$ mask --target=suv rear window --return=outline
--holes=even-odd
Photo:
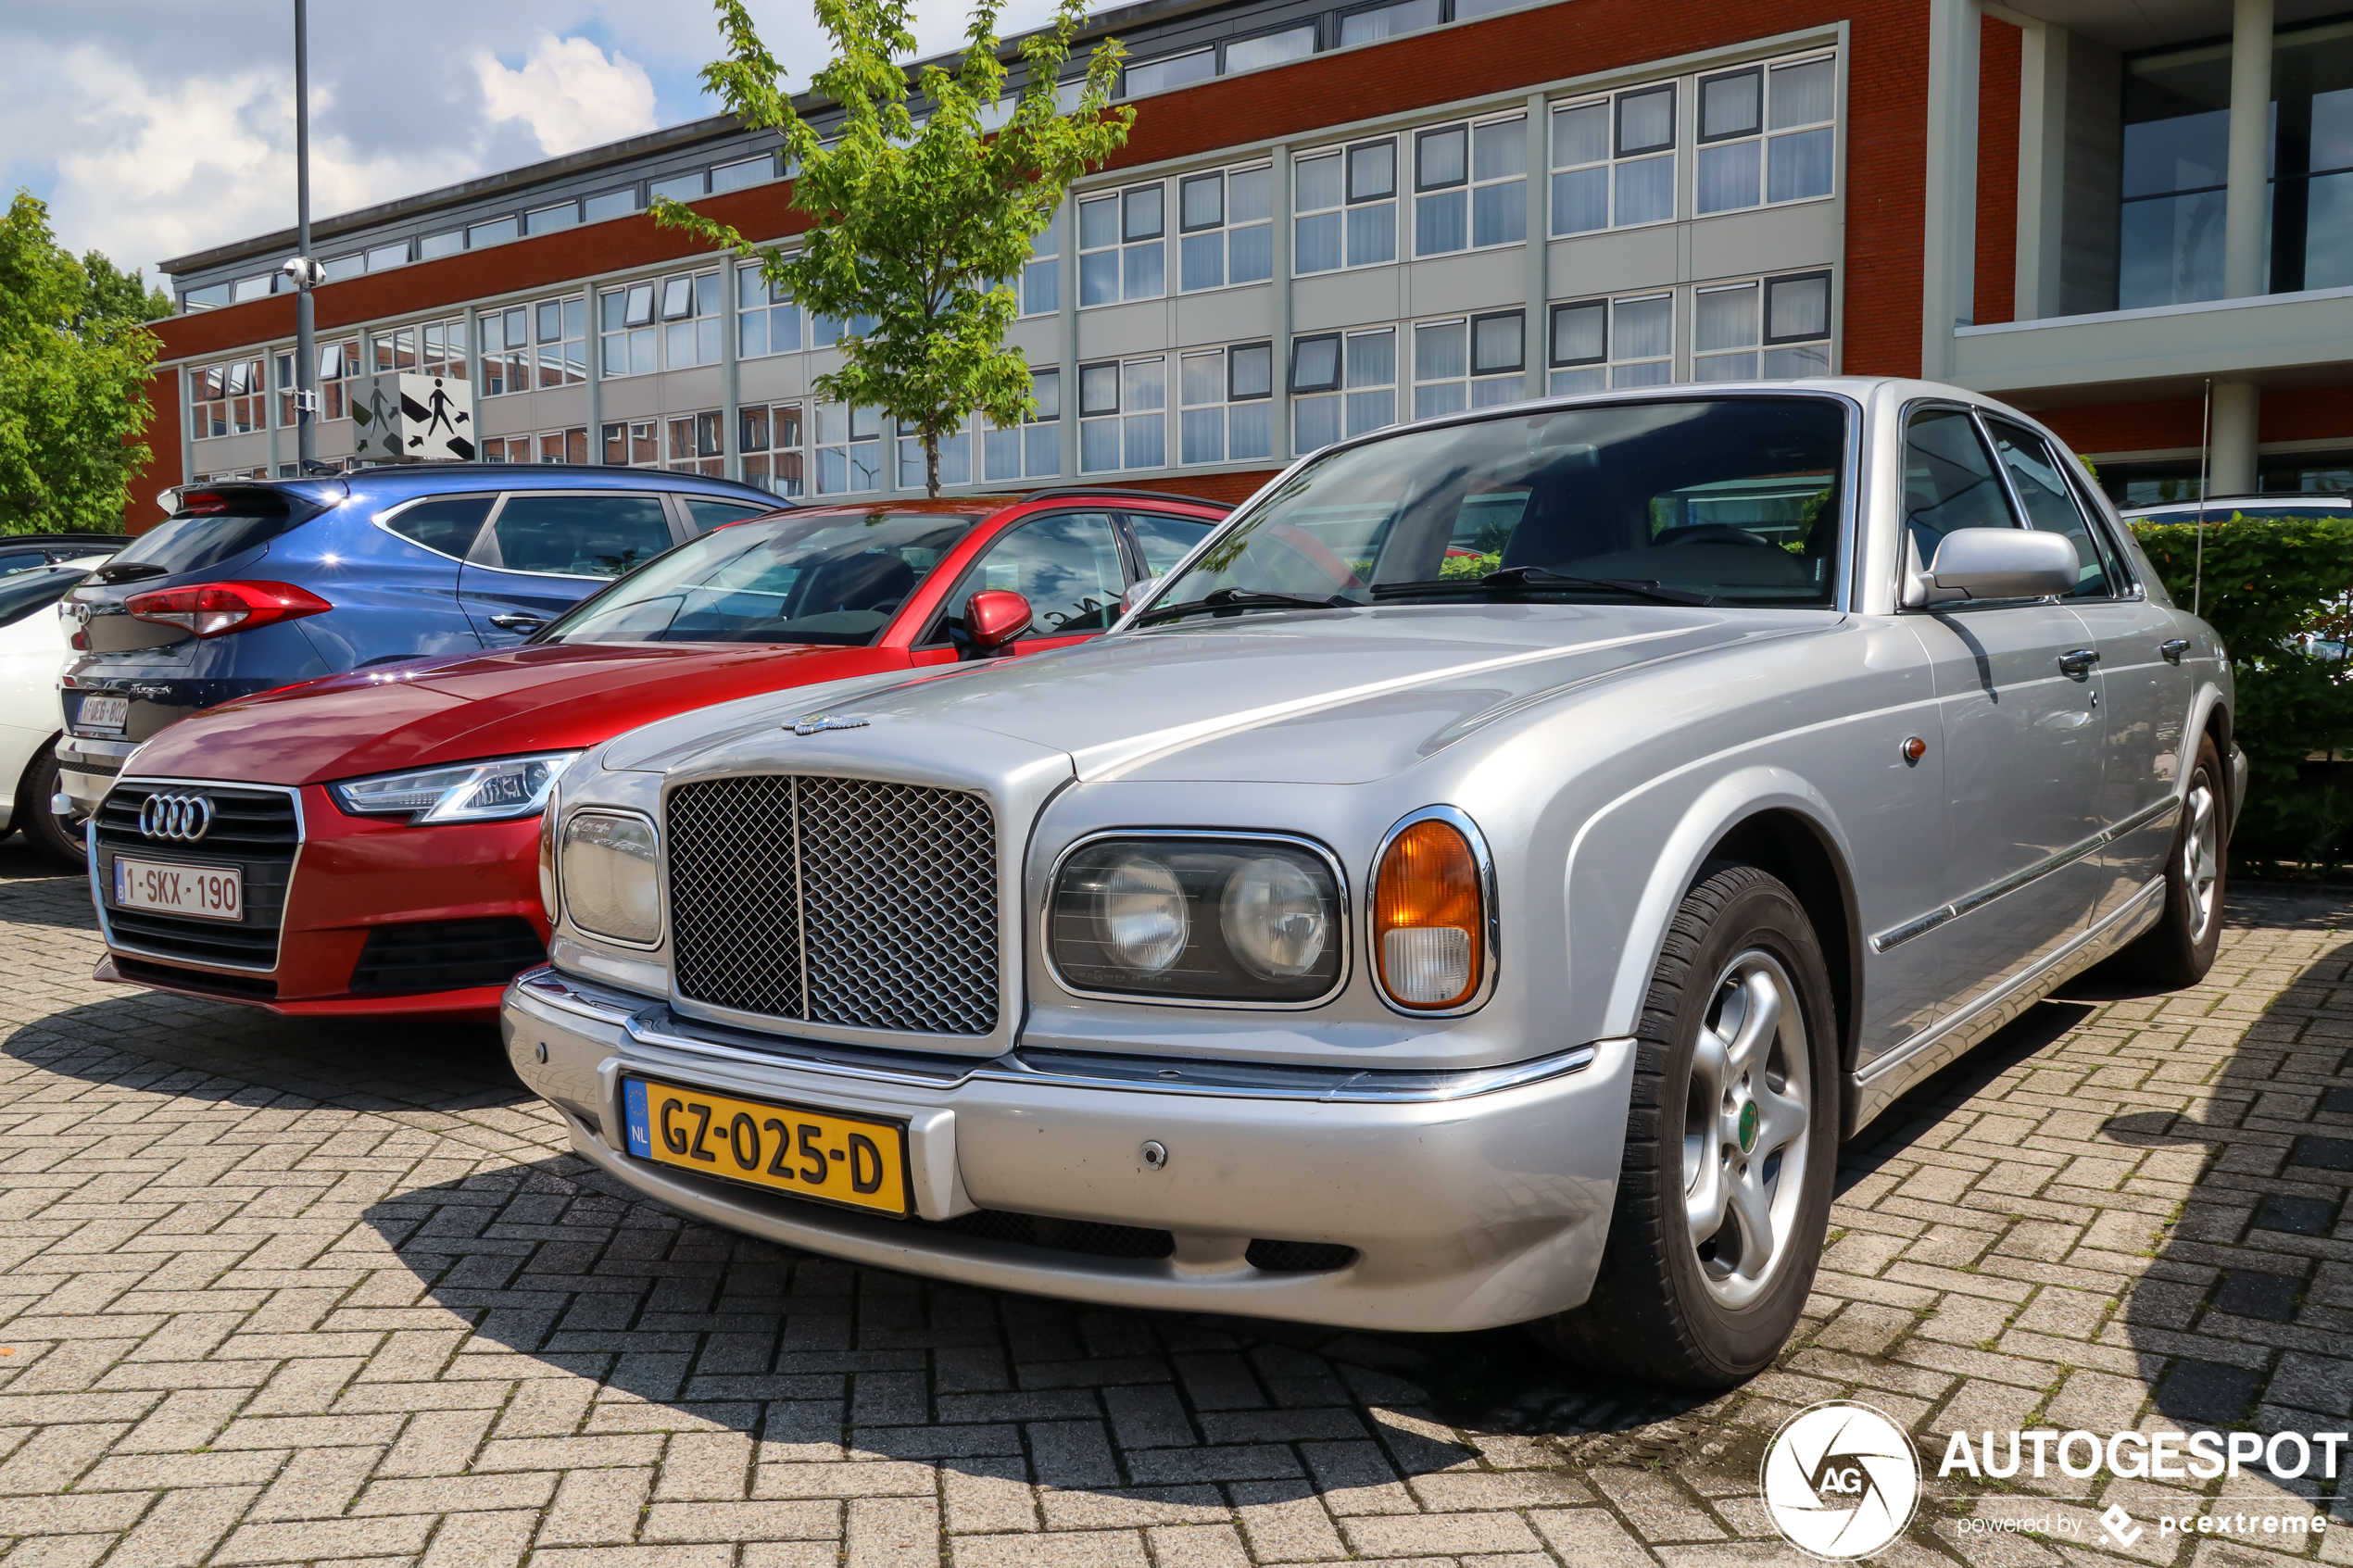
[[[179,514],[133,541],[97,570],[98,580],[111,583],[204,571],[256,548],[316,515],[320,508],[308,502],[295,504],[284,495],[257,486],[248,491],[222,491],[228,509],[211,514]]]

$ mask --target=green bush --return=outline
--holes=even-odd
[[[2189,608],[2196,596],[2203,615],[2221,638],[2235,678],[2234,737],[2249,758],[2250,784],[2234,849],[2246,861],[2288,861],[2330,868],[2346,859],[2347,828],[2353,828],[2353,800],[2309,759],[2353,749],[2353,678],[2337,653],[2348,638],[2348,605],[2353,603],[2353,518],[2264,518],[2235,514],[2204,525],[2202,582],[2199,585],[2199,529],[2194,524],[2134,525],[2134,533],[2176,603]]]

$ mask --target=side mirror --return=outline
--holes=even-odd
[[[1165,581],[1165,576],[1157,576],[1134,583],[1125,591],[1121,599],[1121,610],[1123,614],[1132,611],[1156,593]]]
[[[2073,543],[2062,534],[2011,528],[1965,528],[1944,535],[1932,562],[1923,571],[1919,567],[1917,546],[1906,534],[1906,608],[1947,602],[2061,596],[2073,592],[2080,583],[2080,561]]]
[[[1032,625],[1033,608],[1022,595],[1007,590],[984,590],[971,595],[964,607],[963,633],[957,641],[962,657],[972,659],[1003,656],[1010,652],[1012,643]]]

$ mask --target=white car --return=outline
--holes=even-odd
[[[62,731],[57,680],[70,652],[68,629],[54,608],[107,555],[100,553],[0,576],[0,836],[19,827],[39,854],[68,868],[82,866],[85,848],[69,822],[54,815],[48,806],[58,786],[54,746]]]

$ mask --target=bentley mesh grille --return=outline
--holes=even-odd
[[[677,987],[682,997],[743,1012],[831,1024],[961,1035],[987,1035],[997,1023],[999,974],[996,834],[992,810],[985,797],[965,792],[823,775],[762,775],[690,783],[672,792],[667,804],[671,921]]]

